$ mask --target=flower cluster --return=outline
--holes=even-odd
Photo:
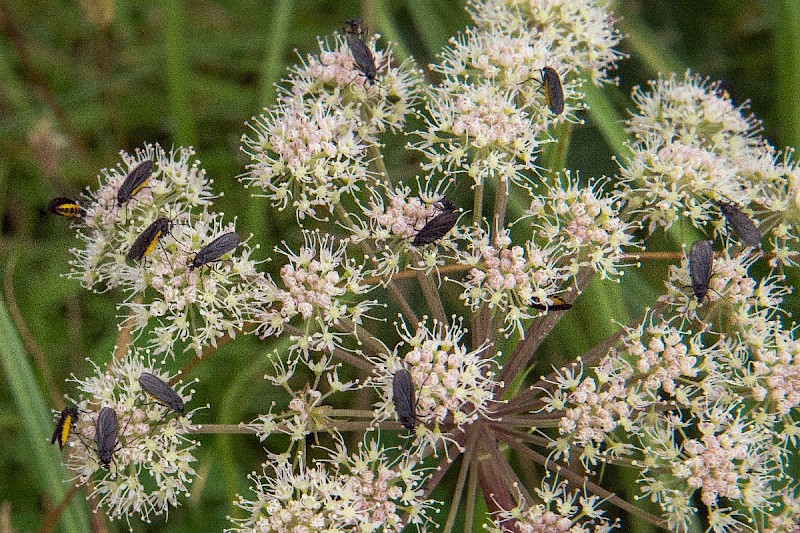
[[[75,480],[80,484],[91,482],[100,504],[107,509],[112,520],[137,514],[146,522],[154,515],[160,515],[179,504],[178,497],[189,494],[189,486],[196,474],[191,465],[195,460],[193,450],[200,444],[187,436],[193,427],[191,421],[193,410],[180,416],[142,391],[139,378],[145,371],[168,383],[174,378],[151,364],[149,354],[142,358],[134,349],[124,357],[114,361],[103,371],[95,366],[97,374],[82,380],[72,378],[81,394],[73,403],[79,409],[78,438],[68,442],[69,449],[67,467],[75,473]],[[116,437],[109,465],[104,465],[95,444],[95,425],[102,407],[113,409],[117,417]],[[172,388],[184,402],[189,402],[194,392],[183,385]]]
[[[307,216],[318,219],[325,219],[344,198],[377,182],[368,169],[371,160],[370,149],[378,146],[378,134],[387,130],[400,130],[411,113],[418,91],[418,75],[409,61],[393,68],[391,48],[380,50],[376,48],[377,37],[369,40],[368,46],[376,66],[376,76],[374,84],[364,76],[355,64],[353,54],[342,36],[336,35],[330,50],[327,42],[319,41],[321,50],[319,56],[309,56],[303,67],[296,67],[276,106],[265,114],[255,118],[251,124],[252,134],[243,136],[244,150],[252,160],[241,179],[245,184],[259,186],[275,205],[283,209],[291,202],[299,223]]]
[[[560,262],[570,274],[576,275],[582,267],[589,266],[604,279],[620,277],[623,256],[634,244],[632,233],[636,225],[625,221],[619,216],[623,202],[619,191],[604,197],[602,190],[608,180],[598,180],[584,187],[567,170],[555,183],[546,185],[548,194],[535,196],[528,213],[533,220],[534,228],[540,230],[535,235],[550,242],[558,242],[563,251]]]
[[[428,445],[435,449],[438,439],[445,438],[450,429],[457,428],[462,431],[481,416],[490,416],[495,403],[493,392],[497,385],[492,370],[495,360],[482,353],[489,347],[485,346],[469,352],[463,344],[463,338],[467,332],[459,322],[442,324],[434,320],[431,327],[424,323],[417,324],[415,332],[411,334],[405,322],[397,326],[401,341],[394,348],[391,354],[382,354],[374,360],[375,365],[374,376],[367,384],[377,389],[383,398],[376,406],[375,417],[377,422],[395,414],[392,388],[394,375],[398,370],[405,369],[410,373],[415,390],[416,434],[423,448]]]
[[[557,267],[558,258],[556,245],[541,248],[532,241],[528,241],[525,247],[511,244],[510,232],[506,230],[500,232],[492,238],[489,233],[481,229],[473,235],[468,248],[460,253],[460,260],[471,267],[462,283],[463,291],[460,296],[474,312],[484,303],[504,317],[506,331],[516,330],[524,336],[523,321],[539,314],[530,305],[536,302],[550,302],[568,275],[566,271]]]
[[[624,337],[592,370],[561,369],[544,390],[545,412],[564,413],[559,424],[559,436],[553,440],[554,457],[568,457],[570,448],[582,449],[581,459],[587,466],[622,455],[641,470],[639,482],[642,492],[660,504],[671,531],[685,531],[696,512],[690,495],[699,490],[699,499],[708,510],[713,530],[728,531],[771,514],[768,502],[777,502],[783,491],[791,491],[791,482],[784,470],[788,442],[796,442],[793,419],[800,397],[792,388],[798,382],[799,342],[773,317],[775,304],[786,291],[776,283],[782,278],[773,277],[756,284],[746,276],[746,265],[724,258],[722,270],[730,273],[719,292],[738,306],[733,325],[742,324],[734,333],[713,333],[703,323],[694,331],[694,322],[650,314],[639,328],[628,328]],[[666,470],[673,474],[668,479],[662,475]]]
[[[280,335],[293,317],[304,323],[303,334],[294,336],[295,343],[291,348],[307,356],[310,350],[330,352],[342,343],[338,336],[351,335],[357,338],[358,328],[369,309],[375,305],[375,301],[358,299],[373,288],[364,281],[363,267],[346,254],[346,244],[318,232],[304,231],[305,243],[297,253],[289,248],[275,250],[285,255],[288,261],[281,269],[280,274],[284,289],[277,287],[271,280],[267,280],[257,288],[249,313],[257,324],[257,329],[263,336]]]
[[[418,196],[412,196],[411,187],[399,186],[393,189],[380,187],[373,190],[368,205],[363,208],[364,219],[351,214],[349,228],[352,233],[351,242],[369,247],[370,273],[383,279],[382,283],[388,283],[400,269],[409,266],[427,271],[453,258],[457,239],[461,234],[458,224],[432,246],[420,247],[413,246],[413,240],[426,224],[442,212],[445,198],[441,193],[428,191],[422,188]]]
[[[292,399],[289,401],[287,410],[277,415],[271,412],[261,415],[246,426],[259,436],[262,442],[275,432],[286,434],[291,438],[293,444],[302,442],[310,435],[315,435],[322,431],[337,433],[336,422],[332,417],[331,406],[327,403],[332,395],[341,392],[356,389],[356,382],[352,381],[341,382],[338,371],[342,364],[333,363],[329,357],[322,355],[318,361],[304,361],[309,371],[315,375],[314,384],[307,384],[304,389],[295,391],[289,384],[290,379],[294,376],[301,361],[297,359],[292,360],[287,366],[278,355],[272,356],[273,373],[265,375],[266,379],[274,385],[287,391]],[[317,390],[322,382],[327,384],[328,390],[323,393]]]
[[[571,65],[597,85],[610,81],[610,71],[622,54],[615,48],[623,37],[614,26],[615,21],[608,9],[609,2],[605,0],[469,0],[468,4],[478,27],[484,29],[500,27],[508,31],[521,34],[531,33],[531,42],[544,39],[550,42],[549,49],[552,60]]]
[[[537,60],[547,53],[540,48],[535,50],[532,39],[472,31],[451,42],[451,48],[444,53],[440,63],[431,67],[444,76],[444,80],[433,89],[426,106],[426,130],[419,133],[421,140],[413,145],[427,159],[422,166],[427,172],[464,173],[478,185],[493,178],[505,183],[509,181],[522,182],[525,178],[525,171],[532,170],[541,145],[547,138],[548,111],[543,96],[532,97],[530,87],[538,83],[525,83],[524,77],[545,65]],[[572,101],[572,86],[567,84],[565,95],[567,102]],[[517,70],[506,71],[503,66],[515,63]],[[506,77],[498,81],[501,71]]]
[[[794,264],[799,238],[793,227],[800,218],[797,201],[797,170],[789,150],[782,156],[759,135],[760,122],[746,113],[744,106],[735,106],[728,95],[719,85],[688,72],[681,78],[675,75],[651,82],[649,90],[637,88],[633,95],[637,108],[628,121],[628,130],[634,137],[629,158],[621,163],[621,177],[630,193],[630,206],[638,207],[651,233],[658,227],[668,229],[677,221],[684,218],[701,230],[709,221],[716,220],[715,233],[721,233],[724,226],[719,211],[719,203],[734,204],[746,214],[750,212],[762,219],[761,234],[769,234],[775,258],[773,263]]]
[[[119,287],[130,289],[140,278],[141,268],[126,261],[126,256],[139,235],[152,223],[159,218],[175,219],[178,215],[205,209],[212,203],[211,183],[197,161],[190,161],[196,152],[190,148],[181,148],[168,152],[158,145],[148,145],[132,154],[120,152],[123,163],[116,168],[101,170],[99,189],[85,193],[85,213],[77,236],[84,242],[84,249],[73,249],[72,276],[80,280],[84,287],[100,292]],[[133,170],[148,161],[152,163],[152,173],[143,183],[143,187],[122,204],[118,198],[119,189]]]
[[[304,459],[296,466],[282,456],[272,456],[270,462],[264,464],[262,475],[250,475],[256,499],[248,500],[240,496],[237,505],[249,515],[242,519],[232,519],[234,526],[229,532],[276,531],[336,531],[355,530],[367,532],[388,531],[401,531],[407,523],[422,524],[427,521],[425,513],[431,511],[431,503],[421,498],[420,487],[424,479],[417,465],[407,456],[403,459],[391,459],[379,441],[369,441],[366,445],[361,444],[357,453],[349,454],[341,442],[331,451],[328,460],[316,461],[314,467],[307,466]]]
[[[123,323],[138,332],[152,326],[150,346],[155,353],[173,354],[176,343],[183,342],[197,353],[226,334],[232,337],[244,328],[243,309],[256,284],[263,284],[263,275],[256,271],[249,244],[243,242],[211,263],[195,269],[193,263],[198,251],[223,234],[235,231],[235,222],[223,222],[222,215],[208,210],[212,200],[210,184],[198,162],[191,163],[192,149],[177,149],[167,154],[159,145],[149,145],[132,155],[121,153],[127,169],[152,161],[153,171],[143,188],[120,206],[116,196],[126,176],[117,169],[106,170],[99,190],[88,193],[84,225],[79,226],[78,234],[85,248],[74,249],[73,276],[81,279],[84,285],[100,291],[120,286],[129,295],[122,307]],[[164,230],[154,235],[143,257],[130,258],[131,251],[153,224],[164,223]]]
[[[214,211],[211,183],[190,150],[147,145],[101,175],[99,187],[74,203],[52,204],[75,222],[82,245],[74,251],[72,276],[94,291],[121,290],[121,327],[149,334],[145,357],[134,348],[76,384],[75,407],[63,411],[78,422],[55,432],[77,482],[90,484],[112,518],[163,515],[190,491],[197,444],[189,435],[203,431],[182,408],[194,392],[151,362],[151,354],[173,355],[181,344],[201,355],[225,336],[255,332],[269,348],[273,371],[264,376],[275,399],[249,423],[205,429],[253,434],[271,448],[260,474],[251,474],[252,494],[234,502],[246,516],[231,519],[230,531],[376,531],[427,530],[436,505],[429,495],[452,465],[461,463],[448,529],[459,512],[461,491],[471,510],[480,490],[492,514],[487,531],[607,533],[622,526],[599,507],[620,497],[600,492],[591,480],[607,464],[636,471],[638,493],[661,507],[649,521],[683,533],[700,519],[714,532],[750,530],[790,531],[800,516],[797,484],[785,468],[800,441],[800,344],[781,307],[789,289],[781,270],[755,278],[762,245],[780,267],[795,265],[800,233],[800,173],[790,151],[778,152],[759,135],[759,123],[717,85],[692,74],[662,77],[632,95],[636,107],[627,122],[629,156],[620,160],[619,177],[582,179],[578,173],[544,164],[562,160],[585,103],[579,90],[610,82],[620,39],[606,0],[469,0],[475,25],[452,39],[431,69],[438,80],[427,89],[410,59],[398,65],[392,49],[351,20],[343,33],[319,40],[319,50],[291,68],[275,104],[253,120],[241,143],[251,159],[240,181],[297,215],[298,234],[274,249],[278,275],[261,273],[249,238],[240,239],[235,222]],[[670,268],[659,306],[576,360],[529,385],[547,336],[591,279],[619,281],[632,266],[625,255],[684,219],[724,244],[714,255],[706,296],[692,295],[688,259]],[[381,152],[383,138],[404,132],[422,175],[388,172]],[[523,482],[516,469],[562,471],[567,481]],[[407,450],[383,443],[405,428],[412,434]],[[344,445],[349,431],[364,432],[356,451]],[[361,395],[361,401],[345,405],[341,391]],[[431,478],[420,465],[441,458]]]

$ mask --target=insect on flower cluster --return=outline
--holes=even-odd
[[[634,90],[626,131],[629,136],[614,176],[591,176],[566,167],[556,155],[582,125],[589,104],[581,90],[612,83],[621,38],[607,0],[469,0],[472,25],[451,39],[425,77],[412,58],[399,62],[393,45],[355,18],[318,42],[318,51],[300,56],[279,86],[277,101],[248,122],[241,146],[248,163],[238,181],[255,195],[267,197],[275,212],[292,209],[291,229],[280,244],[264,251],[234,218],[214,209],[218,193],[192,149],[144,145],[100,173],[98,186],[79,196],[53,198],[47,209],[69,220],[77,235],[69,276],[93,292],[123,296],[117,305],[122,342],[107,363],[92,362],[89,376],[70,378],[69,404],[57,414],[53,436],[76,483],[91,484],[93,494],[108,517],[149,521],[185,501],[199,472],[196,433],[226,433],[263,463],[248,477],[250,490],[231,501],[226,531],[453,531],[462,513],[486,506],[484,516],[463,518],[490,531],[630,531],[631,515],[668,531],[791,531],[800,518],[797,482],[785,467],[797,452],[797,421],[800,397],[800,344],[785,306],[787,269],[797,268],[799,175],[790,150],[780,152],[761,136],[757,120],[714,83],[690,72],[664,76]],[[243,388],[264,400],[252,418],[216,423],[231,412],[211,403],[201,413],[213,424],[196,424],[195,393],[177,369],[198,370],[197,387],[223,384],[205,367],[221,345],[245,336],[264,349],[225,362],[242,382],[225,401],[238,402]],[[627,307],[616,289],[659,274],[645,263],[666,256],[680,263],[669,265],[660,296]],[[604,333],[607,338],[565,364],[567,348],[547,339],[560,329],[575,341]],[[400,147],[415,174],[399,168],[388,151]],[[250,379],[260,364],[269,369],[263,381]],[[674,248],[654,254],[650,247],[659,242]],[[253,455],[242,451],[230,460],[246,462]],[[683,225],[697,234],[685,243]],[[619,485],[623,473],[636,484]]]

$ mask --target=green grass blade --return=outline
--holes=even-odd
[[[783,142],[796,147],[800,146],[800,36],[800,4],[795,0],[780,0],[777,4],[777,22],[775,30],[775,49],[777,97],[776,96],[777,117],[780,122]]]
[[[38,473],[33,481],[49,494],[51,501],[57,503],[63,499],[66,491],[63,481],[67,476],[62,466],[58,450],[49,444],[53,423],[53,416],[46,405],[25,352],[5,306],[5,302],[0,299],[0,358],[7,382],[21,417],[25,421],[24,430],[28,443],[28,449],[21,452],[19,458],[30,460],[30,471]],[[80,499],[74,499],[67,508],[62,516],[62,531],[82,533],[90,530],[87,512]]]
[[[271,23],[266,34],[268,38],[265,53],[265,58],[262,66],[259,93],[259,102],[260,106],[266,106],[274,102],[276,94],[274,83],[278,81],[285,68],[284,54],[288,37],[288,33],[291,26],[291,17],[293,10],[293,0],[278,0],[272,12]]]
[[[187,17],[183,0],[166,0],[164,4],[165,14],[165,68],[167,79],[169,102],[173,123],[173,130],[174,140],[177,145],[187,146],[196,144],[196,137],[195,124],[192,110],[190,89],[192,85],[188,60],[186,36]]]
[[[388,10],[381,1],[375,1],[373,7],[382,36],[386,41],[390,41],[394,43],[394,53],[399,61],[403,61],[411,56],[410,50],[406,45],[401,37],[400,33],[394,23]]]
[[[413,19],[428,57],[434,57],[448,42],[449,35],[445,30],[443,33],[442,28],[447,26],[436,9],[433,3],[428,0],[408,0],[408,10]]]
[[[635,58],[639,60],[655,74],[662,73],[681,72],[686,69],[679,60],[665,47],[661,43],[662,41],[630,9],[622,9],[623,16],[619,22],[620,31],[625,37],[623,43],[630,48]]]

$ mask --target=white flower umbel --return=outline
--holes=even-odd
[[[535,196],[528,211],[534,227],[535,236],[548,242],[561,242],[562,256],[558,266],[564,266],[573,277],[582,267],[589,266],[604,279],[615,279],[622,275],[621,267],[628,266],[624,263],[623,254],[631,250],[635,242],[632,234],[637,225],[624,221],[619,214],[623,206],[623,196],[617,192],[605,194],[602,189],[609,184],[607,179],[592,180],[585,186],[580,185],[577,175],[573,176],[568,170],[556,176],[555,182],[545,185],[546,194]]]
[[[193,261],[198,251],[223,234],[236,231],[235,222],[224,223],[221,215],[204,211],[185,222],[173,224],[170,235],[160,248],[153,252],[146,262],[125,271],[127,285],[133,288],[133,294],[144,293],[143,298],[136,299],[130,298],[122,304],[123,324],[131,324],[135,332],[152,325],[150,346],[155,353],[173,354],[176,343],[186,343],[186,350],[192,349],[199,355],[208,344],[216,346],[216,340],[225,335],[234,337],[245,328],[245,313],[256,287],[265,283],[264,275],[256,271],[256,262],[250,258],[252,251],[247,241],[240,242],[237,247],[213,262],[193,268]]]
[[[324,220],[344,195],[349,195],[362,188],[368,180],[368,146],[375,140],[366,138],[359,132],[360,118],[335,107],[329,107],[322,103],[308,106],[297,100],[281,101],[265,115],[255,118],[251,124],[252,134],[243,136],[244,150],[253,161],[241,179],[246,185],[261,187],[274,206],[284,209],[291,203],[299,223],[307,216]]]
[[[292,69],[276,105],[265,110],[266,114],[254,118],[250,126],[253,133],[242,137],[243,149],[252,159],[241,179],[248,186],[260,187],[273,204],[283,209],[291,203],[299,223],[305,218],[326,219],[341,199],[377,182],[367,168],[377,152],[370,155],[370,149],[379,147],[378,135],[388,130],[399,131],[413,112],[413,107],[418,98],[420,76],[409,59],[398,66],[392,66],[393,55],[390,48],[382,49],[377,46],[377,36],[367,39],[366,43],[375,60],[376,76],[374,84],[357,68],[345,38],[335,34],[330,48],[327,41],[319,41],[320,55],[309,55],[305,63]]]
[[[297,253],[288,247],[275,251],[286,256],[288,261],[281,269],[281,279],[283,286],[279,288],[270,282],[259,288],[248,311],[257,325],[257,331],[264,336],[280,334],[291,320],[296,319],[303,334],[294,334],[291,350],[307,358],[309,351],[331,352],[334,348],[343,347],[340,337],[350,335],[357,339],[358,328],[367,312],[377,304],[374,300],[358,299],[374,287],[364,282],[363,265],[348,257],[346,251],[346,241],[338,241],[317,231],[303,231],[304,244]]]
[[[544,249],[531,239],[523,246],[511,244],[510,230],[502,230],[493,237],[487,231],[480,229],[474,233],[468,244],[468,248],[461,253],[461,262],[472,266],[464,280],[456,282],[464,287],[460,298],[475,312],[485,303],[497,314],[504,317],[504,330],[507,334],[516,331],[523,335],[525,330],[523,321],[540,314],[530,306],[534,300],[538,302],[550,302],[568,278],[568,273],[565,269],[556,267],[562,250],[558,239],[552,239]]]
[[[763,154],[765,142],[757,135],[759,124],[752,116],[747,116],[743,107],[735,107],[729,96],[715,84],[687,72],[681,79],[674,75],[651,82],[649,90],[635,89],[633,97],[637,107],[626,124],[635,141],[630,144],[632,155],[621,163],[621,177],[629,191],[629,203],[640,210],[651,234],[658,226],[667,229],[683,216],[698,228],[702,228],[712,218],[718,216],[718,209],[714,202],[728,202],[747,207],[751,199],[743,176]]]
[[[339,441],[336,451],[329,450],[329,459],[314,462],[314,466],[307,465],[306,457],[299,455],[297,464],[293,464],[284,456],[271,455],[270,461],[263,465],[263,475],[251,474],[252,488],[256,499],[250,500],[240,496],[236,504],[249,515],[242,519],[231,519],[234,525],[228,532],[337,531],[358,531],[362,532],[401,531],[407,523],[414,524],[418,530],[427,521],[425,513],[432,511],[433,503],[422,499],[421,485],[425,479],[418,466],[406,455],[400,455],[400,459],[391,459],[388,452],[393,449],[384,449],[376,440],[359,446],[359,451],[351,455]]]
[[[661,317],[650,314],[639,328],[630,328],[594,369],[562,368],[543,390],[544,412],[562,412],[558,436],[553,442],[553,458],[569,459],[569,449],[581,451],[580,460],[588,467],[621,457],[632,467],[639,470],[639,487],[645,496],[659,504],[671,531],[687,532],[701,502],[715,531],[748,531],[748,524],[760,523],[773,513],[771,505],[796,484],[784,469],[791,447],[797,444],[796,418],[800,397],[797,392],[800,345],[794,338],[794,330],[786,330],[778,320],[768,318],[775,310],[760,307],[759,289],[736,283],[751,293],[747,324],[736,334],[715,333],[704,327],[696,328],[683,316]],[[769,290],[774,296],[781,290]]]
[[[409,58],[397,67],[391,43],[384,47],[379,46],[380,35],[361,36],[373,56],[376,72],[374,84],[355,65],[352,53],[344,36],[334,33],[332,46],[327,40],[319,40],[320,54],[308,55],[303,64],[290,69],[291,74],[282,91],[285,99],[300,98],[305,101],[319,101],[331,108],[346,110],[348,114],[365,117],[360,126],[360,133],[364,138],[375,139],[378,134],[388,130],[395,132],[400,131],[413,113],[421,88],[421,73],[414,68],[413,60]]]
[[[136,333],[152,327],[150,345],[155,353],[173,354],[176,343],[181,342],[198,353],[224,335],[235,336],[244,326],[242,312],[255,284],[262,284],[263,275],[256,271],[249,244],[245,241],[213,262],[190,271],[194,258],[199,250],[224,233],[235,231],[235,223],[224,222],[222,215],[209,211],[212,199],[209,181],[197,161],[191,162],[192,149],[177,149],[167,153],[159,145],[149,145],[134,155],[122,153],[126,168],[123,173],[119,169],[103,170],[104,181],[97,191],[89,192],[84,226],[79,226],[78,235],[85,245],[83,249],[74,249],[72,276],[79,278],[86,287],[98,291],[119,287],[126,292],[127,299],[122,305],[123,322]],[[153,161],[153,173],[145,186],[122,205],[118,205],[117,192],[130,169],[147,160]],[[142,233],[159,218],[168,220],[162,233],[154,238],[152,248],[143,258],[127,260],[126,256]]]
[[[407,266],[427,271],[455,257],[456,241],[461,234],[458,223],[435,243],[419,247],[413,245],[414,238],[432,219],[443,212],[445,197],[440,191],[442,182],[436,188],[430,183],[424,188],[418,183],[420,189],[419,196],[412,196],[412,191],[410,187],[400,185],[393,188],[379,186],[372,190],[367,206],[363,208],[363,219],[352,214],[348,215],[351,223],[348,228],[353,234],[350,240],[355,243],[368,243],[373,253],[367,257],[371,264],[370,274],[384,277],[383,283],[389,282],[392,276]]]
[[[148,523],[153,515],[160,515],[179,505],[179,497],[189,495],[189,487],[196,473],[192,466],[195,459],[193,451],[200,444],[188,437],[194,411],[189,411],[183,416],[173,412],[143,391],[138,380],[142,372],[148,372],[169,383],[173,377],[151,364],[149,354],[142,357],[132,349],[125,357],[112,362],[105,371],[95,365],[96,374],[82,380],[73,378],[80,392],[75,403],[80,412],[77,430],[80,437],[69,441],[67,467],[75,473],[74,480],[81,485],[91,482],[100,505],[112,519],[127,518],[137,514]],[[117,444],[114,449],[112,459],[107,469],[101,465],[95,445],[95,424],[100,410],[105,407],[113,408],[117,416]],[[173,389],[187,404],[195,393],[185,385],[173,385]]]
[[[497,362],[483,353],[487,345],[469,352],[462,342],[466,332],[458,319],[449,324],[442,324],[433,319],[431,326],[424,322],[416,325],[415,333],[411,333],[405,323],[398,324],[397,329],[401,339],[390,354],[382,354],[373,359],[375,365],[374,376],[366,384],[377,389],[381,397],[375,411],[376,423],[395,416],[392,386],[394,375],[399,369],[406,369],[411,375],[416,394],[414,399],[417,425],[414,432],[422,450],[429,446],[435,449],[438,441],[446,439],[453,430],[462,430],[480,417],[490,417],[496,402],[493,398],[493,391],[498,384],[493,371]]]
[[[168,152],[158,145],[149,144],[132,154],[120,152],[123,162],[115,168],[103,169],[99,178],[100,188],[86,192],[86,213],[77,236],[84,242],[84,247],[71,250],[75,257],[71,262],[72,267],[71,276],[80,280],[83,286],[97,292],[102,292],[121,285],[127,289],[131,267],[126,261],[126,256],[137,237],[155,220],[162,217],[171,219],[194,210],[202,210],[211,204],[212,196],[210,187],[211,183],[197,161],[189,161],[196,154],[192,148],[178,148]],[[146,185],[121,206],[117,202],[117,193],[127,175],[138,165],[148,160],[153,162],[153,173]]]
[[[492,80],[475,80],[460,78],[460,73],[448,73],[448,77],[434,89],[432,95],[426,101],[426,127],[417,134],[422,139],[411,146],[422,153],[427,160],[422,163],[422,168],[432,174],[442,172],[447,176],[460,173],[471,178],[478,186],[488,179],[500,180],[507,187],[509,181],[524,183],[527,178],[526,172],[532,169],[544,135],[544,126],[532,120],[531,113],[517,104],[514,92],[498,87]]]
[[[440,63],[431,65],[431,69],[448,77],[441,87],[444,92],[451,87],[458,88],[458,82],[476,85],[489,82],[500,91],[512,96],[520,109],[524,109],[530,116],[530,121],[539,131],[552,130],[553,126],[565,121],[580,123],[576,113],[583,107],[581,101],[583,96],[578,90],[581,82],[573,77],[575,66],[553,55],[553,43],[549,35],[540,35],[524,30],[512,34],[502,28],[493,27],[485,29],[467,29],[465,33],[451,39],[449,47],[443,51]],[[564,101],[564,111],[557,115],[549,109],[545,91],[542,86],[542,70],[545,66],[553,68],[561,78]],[[548,135],[539,135],[544,139]]]
[[[608,0],[469,0],[468,5],[479,28],[501,28],[505,31],[519,34],[530,33],[535,36],[534,40],[546,39],[551,42],[551,55],[559,61],[577,68],[581,77],[586,77],[598,86],[610,80],[610,72],[623,54],[614,49],[623,37],[614,26],[615,20]]]

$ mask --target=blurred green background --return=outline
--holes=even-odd
[[[5,308],[0,310],[0,347],[4,380],[0,392],[0,480],[0,531],[36,531],[53,525],[42,522],[67,489],[57,453],[47,442],[53,427],[50,412],[72,388],[64,380],[72,373],[84,378],[91,370],[87,357],[101,364],[108,360],[117,335],[116,306],[121,294],[92,295],[61,275],[68,271],[69,248],[77,244],[66,220],[44,216],[45,203],[55,195],[74,195],[97,182],[98,168],[117,164],[119,149],[132,150],[146,142],[194,146],[221,197],[216,208],[238,218],[243,233],[254,233],[262,258],[295,227],[293,214],[273,211],[264,199],[250,198],[235,179],[244,170],[245,158],[239,149],[245,121],[275,99],[273,85],[300,53],[317,52],[316,38],[340,29],[347,18],[362,17],[370,28],[398,43],[398,56],[414,55],[422,66],[431,61],[450,36],[469,24],[462,0],[266,1],[0,0],[0,215],[2,222],[0,261]],[[796,0],[624,0],[613,4],[626,38],[621,47],[630,57],[619,64],[620,86],[587,91],[593,111],[575,132],[567,163],[587,177],[615,172],[611,158],[624,138],[618,119],[625,116],[631,88],[663,72],[691,70],[721,81],[737,104],[749,101],[753,112],[764,121],[765,136],[777,147],[800,144],[800,3]],[[135,528],[150,531],[222,531],[235,493],[247,493],[246,475],[263,460],[263,448],[253,437],[202,437],[193,496],[170,514],[170,521]],[[202,378],[194,404],[213,406],[195,417],[198,422],[236,423],[266,411],[272,399],[268,385],[260,379],[268,367],[263,356],[272,346],[242,337],[187,376]],[[571,358],[608,335],[591,320],[595,309],[610,310],[623,323],[654,301],[667,265],[658,265],[644,274],[627,275],[622,284],[595,285],[544,346],[555,357]],[[96,531],[127,529],[124,524],[104,524],[89,512],[80,491],[56,530],[86,532],[92,519]],[[401,152],[405,137],[387,138],[390,150]],[[675,245],[654,243],[654,248],[675,249]],[[566,334],[580,327],[584,336]]]

